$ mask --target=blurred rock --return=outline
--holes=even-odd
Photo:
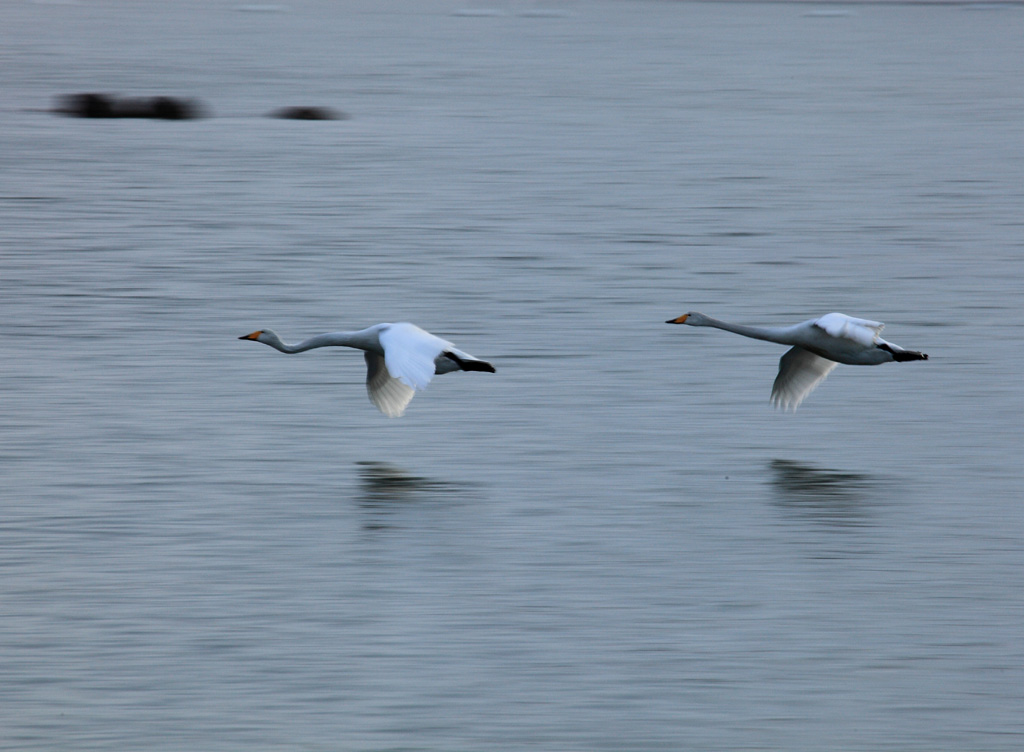
[[[346,114],[326,107],[308,106],[294,106],[292,107],[285,107],[270,113],[271,117],[286,119],[301,120],[344,120],[350,117]]]
[[[170,120],[188,120],[203,117],[203,107],[195,100],[163,96],[151,97],[118,97],[114,95],[97,93],[83,93],[60,96],[54,111],[68,116],[88,118],[140,118]]]

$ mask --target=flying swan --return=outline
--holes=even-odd
[[[771,401],[775,407],[793,411],[818,386],[839,363],[854,365],[877,365],[888,362],[901,362],[928,359],[928,354],[906,350],[881,338],[882,323],[848,316],[840,313],[832,313],[788,327],[760,327],[739,325],[721,321],[697,312],[690,312],[665,323],[714,327],[752,338],[793,346],[780,359],[779,371],[772,388]]]
[[[495,372],[494,366],[456,348],[450,343],[410,323],[381,323],[359,331],[326,333],[314,336],[293,345],[285,344],[272,329],[259,330],[239,338],[264,343],[284,353],[292,354],[327,346],[344,346],[363,350],[367,368],[367,390],[370,401],[385,415],[393,418],[402,416],[417,390],[425,389],[434,375],[460,370]]]

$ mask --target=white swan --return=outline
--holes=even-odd
[[[383,413],[389,417],[401,417],[416,391],[425,388],[435,374],[442,374],[458,370],[495,372],[493,365],[455,348],[452,344],[410,323],[381,323],[359,331],[326,333],[315,336],[293,345],[286,344],[270,329],[259,330],[239,338],[264,343],[284,353],[293,354],[316,348],[331,346],[344,346],[363,350],[367,368],[367,389],[370,400]]]
[[[925,353],[906,350],[879,337],[884,324],[879,322],[855,318],[839,313],[832,313],[788,327],[755,327],[727,323],[696,312],[690,312],[665,323],[715,327],[748,337],[793,346],[780,359],[779,371],[772,388],[771,401],[774,406],[794,410],[827,376],[840,363],[854,365],[877,365],[888,362],[898,362],[929,359]]]

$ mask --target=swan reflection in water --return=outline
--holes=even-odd
[[[878,492],[881,481],[868,475],[823,469],[788,460],[776,459],[771,461],[772,483],[777,505],[791,515],[837,528],[866,526],[871,524],[870,518],[879,501]]]
[[[436,480],[415,475],[388,463],[371,461],[357,462],[360,483],[357,504],[372,514],[364,526],[368,529],[381,529],[390,527],[389,518],[413,505],[459,501],[466,499],[472,490],[468,485]]]

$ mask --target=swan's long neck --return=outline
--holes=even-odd
[[[783,344],[795,344],[790,335],[790,327],[783,328],[775,327],[759,327],[735,324],[704,316],[703,321],[700,325],[710,326],[751,338]]]
[[[367,351],[382,353],[376,328],[372,327],[365,330],[350,332],[333,332],[316,335],[295,344],[287,344],[279,339],[275,342],[266,343],[282,352],[289,354],[298,353],[317,348],[332,346],[341,346],[350,347]]]

